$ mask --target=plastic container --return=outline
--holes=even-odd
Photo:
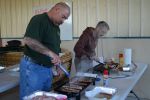
[[[85,91],[85,95],[88,99],[89,100],[109,100],[116,94],[117,90],[116,88],[109,87],[105,87],[99,86],[97,87],[96,87],[89,91]],[[104,97],[103,94],[106,94]]]
[[[23,100],[49,100],[53,99],[58,100],[67,100],[67,96],[62,94],[53,93],[51,92],[40,91],[36,91],[30,95],[24,97]]]
[[[101,85],[100,81],[101,83],[101,77],[99,76],[97,76],[95,80],[95,84],[93,85],[99,85],[97,86]]]

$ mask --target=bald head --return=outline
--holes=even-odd
[[[63,23],[67,18],[68,20],[68,18],[70,14],[70,8],[67,4],[63,2],[60,2],[58,3],[52,7],[52,8],[48,13],[49,18],[53,21],[54,24],[58,25],[63,24]]]
[[[54,8],[57,7],[63,8],[68,10],[70,14],[70,9],[69,5],[63,2],[61,2],[57,3],[54,7]]]

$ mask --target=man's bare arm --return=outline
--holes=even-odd
[[[31,49],[36,51],[45,55],[50,56],[48,52],[51,51],[46,47],[44,46],[38,41],[29,37],[25,37],[24,39],[24,43],[30,47]]]
[[[52,63],[56,64],[59,63],[60,63],[60,59],[59,56],[50,50],[38,41],[29,37],[25,37],[24,39],[24,43],[28,46],[30,47],[28,48],[32,48],[31,49],[36,51],[40,53],[48,56],[52,58]]]

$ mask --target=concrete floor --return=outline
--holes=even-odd
[[[10,90],[0,94],[0,100],[19,100],[19,86],[16,87]]]

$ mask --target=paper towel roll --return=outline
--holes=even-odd
[[[130,48],[125,48],[124,51],[124,64],[125,66],[130,65],[131,65],[132,57],[132,49]]]

